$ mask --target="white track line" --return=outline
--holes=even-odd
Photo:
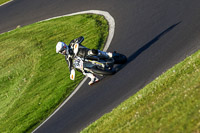
[[[85,11],[69,14],[61,16],[55,17],[48,19],[42,21],[47,21],[52,19],[68,16],[70,16],[82,14],[94,14],[103,15],[108,22],[109,26],[109,32],[107,40],[105,45],[103,51],[107,51],[107,50],[109,47],[114,35],[115,26],[115,22],[114,19],[108,12],[96,10],[88,10],[90,11]],[[58,111],[59,111],[59,109],[63,107],[73,96],[81,87],[87,79],[87,77],[85,77],[78,86],[68,98],[53,112],[46,120],[35,129],[32,133],[36,132],[42,125],[46,122]],[[42,22],[41,20],[40,22]]]

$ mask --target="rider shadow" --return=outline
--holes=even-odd
[[[136,58],[143,52],[149,48],[150,47],[156,42],[163,36],[167,33],[171,31],[173,29],[179,24],[181,23],[181,21],[171,26],[158,35],[149,42],[140,48],[135,52],[127,58],[127,62],[125,64],[116,66],[115,68],[116,72],[120,71],[122,69]]]

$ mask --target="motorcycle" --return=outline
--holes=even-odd
[[[116,64],[123,64],[127,62],[127,57],[125,55],[115,52],[113,52],[113,57],[111,58],[101,58],[97,56],[90,56],[83,58],[76,56],[78,52],[79,44],[80,43],[75,43],[73,47],[73,51],[75,55],[74,62],[75,63],[73,63],[75,67],[83,72],[87,71],[88,72],[101,76],[106,75],[112,75],[116,73],[116,69],[115,71],[114,66]],[[70,79],[73,80],[75,79],[75,70],[73,69],[71,70]]]

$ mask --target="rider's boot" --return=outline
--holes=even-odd
[[[93,80],[92,78],[91,81],[87,84],[89,85],[93,85],[95,83],[99,82],[99,80],[96,76]]]
[[[97,78],[97,77],[90,73],[85,74],[92,80],[88,83],[88,85],[92,85],[100,80]]]
[[[108,54],[109,58],[112,58],[113,57],[113,53],[111,52],[107,52],[107,56]]]

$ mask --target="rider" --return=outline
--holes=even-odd
[[[112,53],[108,52],[104,52],[99,50],[91,49],[89,49],[80,44],[82,43],[84,39],[82,36],[78,38],[71,41],[69,45],[67,45],[63,42],[58,42],[56,46],[56,53],[59,53],[64,55],[65,57],[66,62],[67,62],[70,73],[71,75],[71,70],[74,69],[74,65],[73,65],[75,57],[73,50],[73,47],[76,42],[77,44],[78,42],[79,46],[78,52],[76,56],[78,56],[82,58],[94,56],[98,56],[100,58],[112,58]],[[77,70],[82,72],[82,73],[87,76],[92,80],[87,84],[91,85],[99,81],[99,79],[93,74],[87,71],[80,70],[77,68],[76,68]]]

